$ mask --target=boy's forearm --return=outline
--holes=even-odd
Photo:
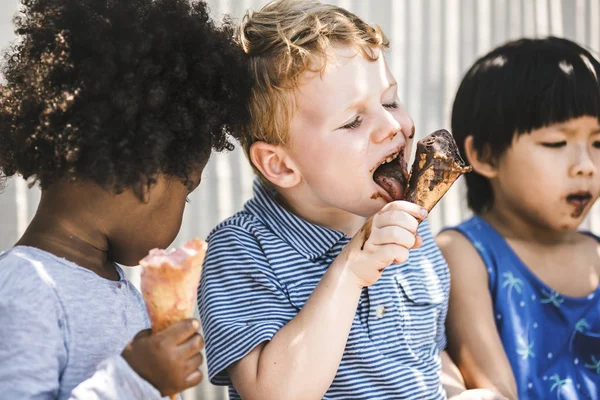
[[[330,267],[298,315],[278,332],[263,349],[259,356],[256,380],[256,386],[261,399],[276,398],[286,398],[321,399],[333,381],[342,358],[354,317],[362,289],[341,261],[336,260]]]

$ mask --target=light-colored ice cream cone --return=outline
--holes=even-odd
[[[196,238],[185,243],[183,247],[170,251],[155,249],[151,250],[145,258],[140,261],[140,265],[143,267],[141,275],[141,291],[146,304],[152,327],[152,332],[158,332],[179,321],[192,317],[195,303],[197,289],[200,279],[203,261],[206,253],[207,245],[204,241]],[[177,399],[177,394],[171,396],[172,400]]]

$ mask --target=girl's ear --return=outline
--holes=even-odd
[[[279,187],[286,188],[290,188],[295,186],[301,182],[301,175],[297,166],[288,153],[287,150],[280,145],[269,144],[265,142],[258,141],[253,143],[249,153],[250,159],[253,164],[268,181]]]
[[[494,160],[489,151],[478,151],[473,144],[473,136],[468,136],[465,140],[465,150],[467,161],[469,164],[473,166],[473,170],[486,178],[490,179],[497,176],[496,160]]]

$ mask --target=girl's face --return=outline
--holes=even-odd
[[[158,175],[156,184],[152,186],[148,193],[146,201],[138,203],[129,216],[124,219],[120,229],[110,235],[111,240],[110,247],[110,259],[124,265],[138,265],[139,261],[153,248],[167,248],[173,241],[179,232],[188,195],[199,185],[204,164],[190,178],[193,183],[191,189],[183,183],[181,179],[165,175]]]
[[[494,208],[502,207],[506,210],[517,214],[534,225],[556,231],[573,230],[577,228],[600,194],[600,126],[596,117],[584,116],[535,130],[528,134],[522,134],[515,138],[511,147],[496,161],[495,170],[496,176],[491,179],[494,195]]]

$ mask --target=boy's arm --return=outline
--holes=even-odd
[[[346,268],[343,261],[338,259],[330,267],[298,315],[276,333],[270,341],[259,344],[246,357],[231,365],[228,371],[235,388],[244,399],[321,399],[336,375],[350,331],[362,289]]]
[[[437,236],[437,242],[449,266],[451,274],[451,285],[449,307],[446,328],[448,339],[448,352],[460,370],[467,388],[488,388],[503,394],[512,400],[518,399],[516,385],[512,370],[503,348],[493,317],[493,306],[488,287],[488,277],[484,263],[475,249],[463,235],[454,231],[446,231]]]
[[[222,373],[225,369],[236,390],[245,399],[321,399],[331,385],[341,361],[355,315],[362,289],[378,280],[383,270],[395,260],[401,263],[408,258],[409,249],[419,243],[415,235],[418,225],[417,216],[424,217],[419,206],[405,202],[389,203],[374,217],[370,236],[359,231],[330,266],[299,312],[290,303],[287,292],[274,275],[272,260],[266,259],[261,246],[254,236],[240,227],[228,226],[220,229],[209,238],[209,248],[205,261],[198,302],[206,340],[209,374],[215,383],[228,383]]]

